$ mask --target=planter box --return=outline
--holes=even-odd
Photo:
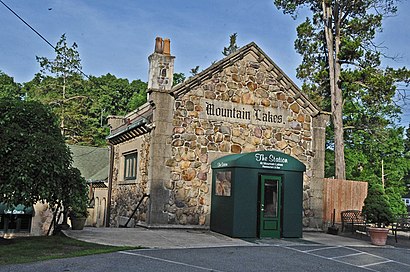
[[[84,228],[86,220],[86,217],[82,217],[78,218],[71,218],[71,226],[72,230],[82,230]]]
[[[368,228],[368,230],[371,240],[371,242],[373,245],[382,246],[386,245],[387,238],[389,230],[390,229],[384,228]]]

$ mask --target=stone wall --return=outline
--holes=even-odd
[[[170,224],[209,225],[210,204],[211,196],[211,174],[210,163],[216,158],[232,153],[252,152],[258,150],[279,150],[296,158],[304,163],[307,168],[304,178],[304,205],[305,217],[314,216],[309,203],[312,196],[309,192],[313,173],[312,164],[315,154],[312,149],[313,143],[312,113],[306,108],[306,104],[287,94],[288,87],[279,82],[277,76],[269,72],[265,64],[258,62],[255,56],[248,54],[242,60],[237,62],[213,75],[198,86],[176,99],[173,120],[173,134],[170,140],[172,148],[172,157],[165,162],[171,172],[171,179],[163,184],[170,192],[170,201],[163,207],[168,216]],[[282,109],[288,112],[284,124],[277,125],[269,124],[262,125],[244,121],[232,122],[203,118],[205,109],[204,101],[223,101],[229,108],[233,103],[274,109]],[[305,225],[309,225],[309,220],[304,220]]]
[[[114,146],[114,161],[112,179],[112,189],[110,213],[110,226],[117,226],[125,224],[129,217],[131,215],[142,196],[149,193],[148,182],[148,157],[150,138],[148,133],[137,138]],[[123,168],[124,166],[123,153],[130,150],[138,150],[138,157],[137,180],[132,182],[124,182],[123,177]],[[134,216],[132,222],[134,226],[139,222],[145,222],[147,215],[147,203],[145,200],[139,208],[137,212]],[[133,227],[130,223],[128,226]]]

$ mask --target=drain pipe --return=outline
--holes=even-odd
[[[106,227],[110,227],[111,206],[112,188],[113,171],[114,157],[114,148],[113,144],[109,143],[110,153],[110,160],[109,173],[108,182],[109,182],[108,186],[108,190],[107,209],[106,208],[107,213],[105,225]]]

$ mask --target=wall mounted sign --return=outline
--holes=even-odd
[[[255,157],[256,162],[258,162],[262,168],[275,169],[282,169],[282,167],[286,164],[288,164],[288,159],[283,157],[276,156],[273,154],[269,154],[257,153],[256,152]]]
[[[267,125],[269,126],[274,125],[280,127],[286,126],[289,114],[289,110],[283,109],[260,106],[247,105],[229,102],[219,101],[207,99],[204,99],[200,102],[203,109],[199,117],[210,120],[231,122],[244,123],[249,123],[261,125]]]
[[[222,157],[217,159],[213,161],[211,165],[212,169],[231,168],[250,168],[270,170],[276,170],[291,171],[302,172],[306,171],[306,167],[303,163],[289,155],[279,151],[258,151],[249,153],[233,154]]]

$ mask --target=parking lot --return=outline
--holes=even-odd
[[[116,271],[225,271],[345,271],[410,271],[410,249],[390,246],[376,247],[362,243],[357,246],[351,238],[336,237],[320,234],[326,239],[339,239],[338,245],[325,244],[306,239],[282,240],[271,239],[251,241],[246,244],[215,247],[210,246],[195,248],[143,249],[82,257],[47,261],[35,263],[0,267],[0,271],[14,272],[81,271],[93,272]],[[320,235],[316,235],[316,241],[320,241]],[[343,245],[342,240],[346,241],[346,245]]]

